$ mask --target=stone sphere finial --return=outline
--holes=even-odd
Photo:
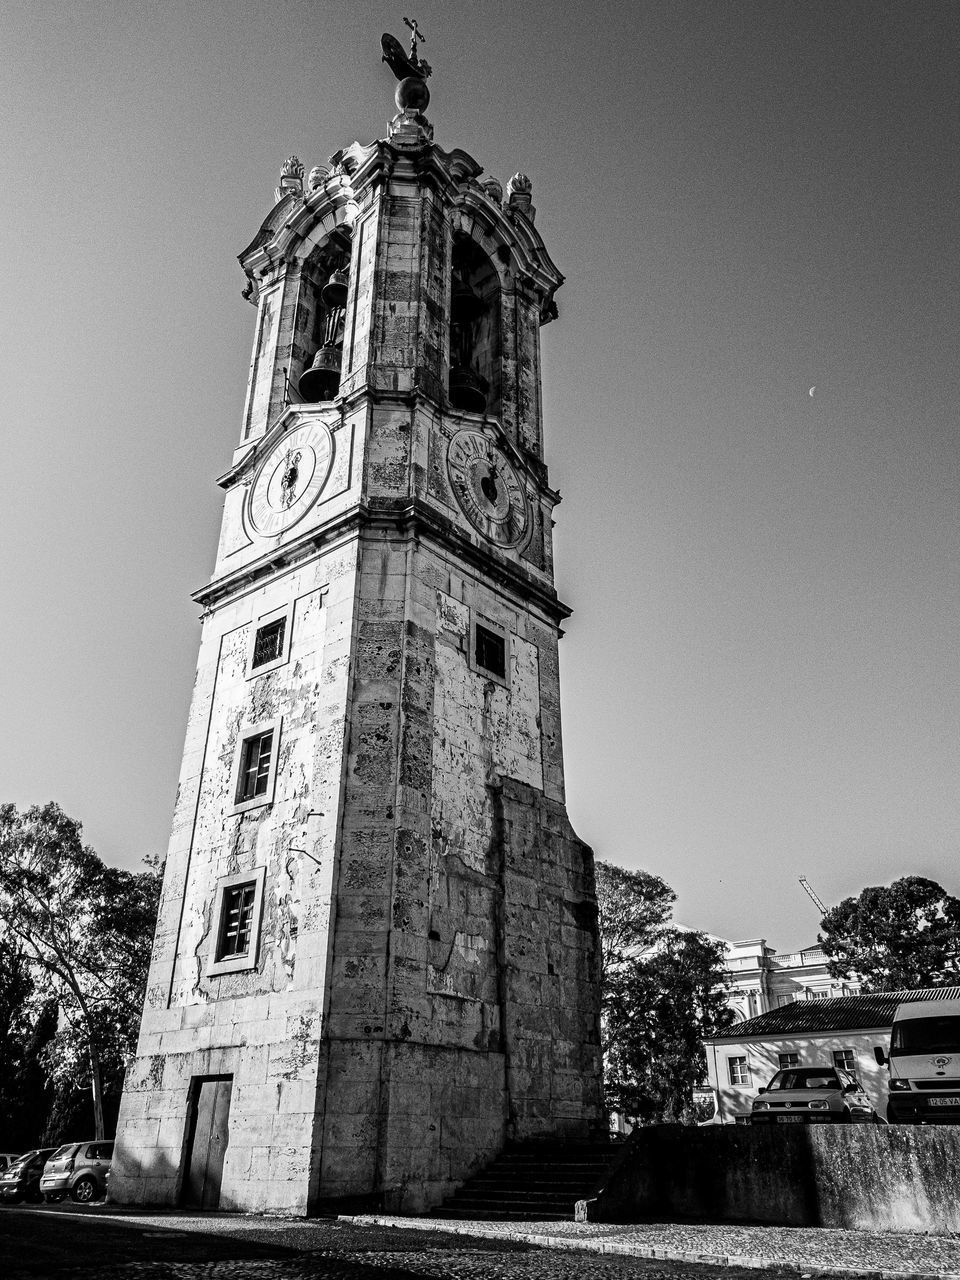
[[[491,175],[481,181],[482,188],[489,199],[498,204],[502,202],[503,198],[503,184],[495,177]]]
[[[429,89],[424,79],[419,76],[408,76],[399,82],[395,94],[395,100],[398,110],[405,111],[424,112],[429,104],[430,98]]]

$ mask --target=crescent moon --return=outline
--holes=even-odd
[[[814,391],[815,393],[816,387],[815,386],[811,386],[808,393],[811,398],[814,396]]]

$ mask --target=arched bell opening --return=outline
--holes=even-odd
[[[450,352],[449,399],[453,408],[469,412],[499,414],[501,400],[501,343],[500,278],[491,261],[475,242],[465,235],[457,234],[453,241],[450,307]]]
[[[313,403],[331,400],[338,394],[341,372],[345,310],[349,280],[350,256],[350,240],[343,232],[337,231],[315,250],[303,265],[296,331],[301,338],[300,349],[294,353],[302,371],[296,383],[302,401]]]

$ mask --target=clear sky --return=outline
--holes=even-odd
[[[212,571],[222,496],[215,484],[237,440],[255,318],[235,259],[269,211],[281,163],[293,151],[310,168],[353,140],[385,136],[395,80],[378,58],[381,31],[404,36],[404,11],[426,31],[437,142],[466,149],[504,183],[518,169],[532,176],[539,229],[566,278],[558,321],[543,331],[547,450],[552,482],[564,492],[556,529],[560,594],[576,609],[561,649],[570,816],[600,857],[658,872],[677,889],[682,922],[734,938],[765,937],[785,950],[813,940],[819,918],[796,881],[804,872],[827,903],[906,873],[927,874],[959,893],[960,737],[958,542],[960,6],[952,0],[645,0],[615,4],[418,0],[417,10],[372,2],[212,0],[0,0],[0,233],[2,237],[0,558],[0,800],[61,802],[106,859],[130,864],[166,846],[199,633],[190,594]]]

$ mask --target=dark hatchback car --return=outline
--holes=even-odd
[[[855,1076],[841,1069],[828,1066],[786,1068],[776,1073],[766,1087],[759,1090],[759,1096],[753,1101],[751,1124],[881,1123],[870,1099]]]
[[[53,1154],[54,1148],[30,1150],[22,1155],[8,1168],[0,1174],[0,1200],[10,1203],[26,1200],[41,1201],[40,1181],[46,1161]]]

